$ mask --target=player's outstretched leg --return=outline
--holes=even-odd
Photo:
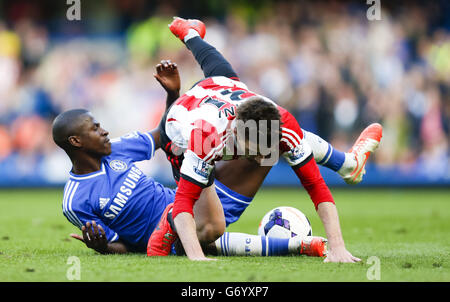
[[[349,184],[356,184],[362,181],[363,176],[365,173],[365,165],[370,154],[375,151],[379,144],[382,136],[382,127],[379,123],[374,123],[365,128],[351,149],[346,153],[335,149],[329,143],[313,133],[303,130],[305,140],[309,143],[313,151],[314,157],[317,163],[327,167],[335,171]]]
[[[218,255],[227,256],[279,256],[291,254],[296,255],[303,255],[319,257],[323,257],[327,255],[326,238],[315,236],[295,237],[287,239],[277,238],[239,233],[233,233],[225,232],[224,235],[215,241],[215,251]]]
[[[177,238],[177,236],[171,225],[171,213],[173,206],[173,202],[167,206],[162,215],[157,227],[153,232],[149,239],[147,247],[147,256],[168,256],[171,250],[171,246]]]
[[[205,77],[222,76],[237,80],[239,79],[236,73],[229,62],[212,46],[203,40],[206,32],[205,25],[199,20],[188,19],[188,20],[177,17],[175,17],[173,22],[169,26],[169,28],[173,34],[179,38],[188,48],[190,50],[201,67]]]

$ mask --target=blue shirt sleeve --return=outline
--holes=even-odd
[[[149,132],[141,132],[135,131],[118,138],[113,139],[111,140],[112,148],[112,153],[119,154],[123,155],[132,159],[135,161],[149,160],[153,157],[155,150],[155,145],[154,140],[152,136]]]

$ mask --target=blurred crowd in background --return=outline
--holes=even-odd
[[[51,140],[51,125],[54,117],[62,111],[75,108],[88,108],[113,137],[135,130],[145,131],[157,127],[165,105],[165,92],[153,77],[154,67],[161,59],[169,59],[177,63],[181,76],[183,92],[204,76],[191,54],[167,29],[172,17],[201,18],[207,26],[206,40],[215,46],[231,63],[243,82],[252,90],[268,97],[291,111],[304,129],[315,132],[341,150],[348,150],[363,128],[373,122],[380,122],[384,128],[382,144],[371,160],[380,168],[395,166],[406,173],[422,173],[426,177],[450,183],[449,143],[450,119],[450,12],[447,1],[401,1],[394,4],[381,0],[381,21],[368,21],[366,11],[371,6],[362,1],[134,1],[129,0],[93,1],[81,0],[81,21],[68,21],[66,17],[67,1],[0,1],[0,184],[57,184],[65,182],[71,165],[67,157]],[[171,172],[162,152],[157,152],[157,159],[140,167],[158,179],[170,179]]]

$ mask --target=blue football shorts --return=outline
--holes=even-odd
[[[216,179],[214,182],[217,194],[222,204],[224,211],[226,223],[226,226],[237,221],[245,210],[250,204],[253,198],[247,197],[235,192],[227,187]]]

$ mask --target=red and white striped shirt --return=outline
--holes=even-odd
[[[200,194],[202,188],[212,183],[213,179],[212,173],[215,161],[237,159],[234,131],[237,106],[254,96],[258,96],[274,104],[280,112],[282,136],[279,146],[280,153],[295,170],[311,160],[312,156],[311,146],[303,138],[303,133],[295,117],[286,110],[269,99],[248,90],[247,86],[242,82],[219,76],[203,80],[179,98],[171,107],[167,114],[165,125],[165,131],[172,143],[171,150],[181,152],[184,157],[180,169],[181,176],[175,201],[176,205],[178,195],[182,194],[188,186],[193,191],[192,183],[198,192],[189,198]],[[189,205],[182,211],[190,210],[196,200],[190,200]],[[297,174],[301,180],[301,175]]]
[[[237,159],[237,154],[228,151],[236,151],[233,130],[237,107],[251,97],[258,95],[250,91],[244,83],[224,77],[213,77],[202,81],[179,98],[169,110],[166,120],[166,133],[172,143],[184,152],[184,158],[180,172],[203,184],[207,184],[209,173],[215,161]],[[288,111],[274,103],[279,109],[282,125],[282,138],[279,145],[280,152],[291,166],[296,166],[309,157],[312,152],[310,147],[303,139],[303,133],[295,118]],[[234,146],[227,149],[227,144]],[[268,101],[273,102],[265,97],[260,96]]]

